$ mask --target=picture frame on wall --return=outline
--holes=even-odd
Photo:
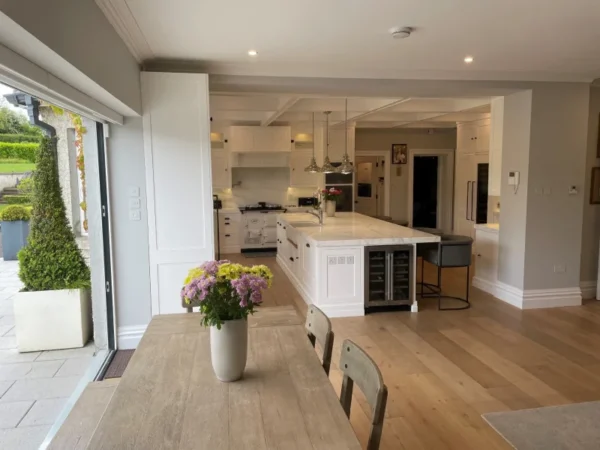
[[[407,144],[392,144],[392,164],[407,164],[408,160],[408,151]]]
[[[590,193],[590,204],[600,204],[600,167],[593,167],[592,170],[591,182]]]

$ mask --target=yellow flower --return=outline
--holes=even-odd
[[[192,280],[197,278],[203,275],[205,273],[199,267],[191,269],[188,273],[188,276],[185,278],[184,283],[186,285],[192,281]]]
[[[255,265],[250,268],[249,273],[259,276],[267,280],[268,287],[271,287],[272,283],[273,275],[271,271],[267,266],[263,265]]]
[[[228,280],[238,279],[245,271],[245,267],[240,264],[231,263],[227,263],[220,266],[217,272],[217,276],[219,279]]]

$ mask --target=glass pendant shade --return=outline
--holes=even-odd
[[[321,169],[317,164],[316,160],[314,156],[311,157],[310,163],[304,170],[306,171],[304,172],[315,173],[320,173],[321,171]]]
[[[354,171],[354,167],[352,163],[349,158],[348,154],[347,153],[343,156],[341,164],[337,169],[339,173],[346,174],[352,174]]]
[[[326,156],[324,160],[323,166],[321,168],[321,173],[328,174],[335,173],[337,172],[337,168],[332,165],[328,156]]]

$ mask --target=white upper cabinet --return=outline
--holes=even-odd
[[[488,191],[488,195],[493,196],[501,196],[502,162],[503,134],[504,106],[504,98],[500,97],[492,100],[491,107],[491,130],[490,147],[489,168]]]
[[[214,149],[213,147],[211,157],[212,183],[213,188],[222,189],[227,189],[231,188],[231,173],[229,159],[229,152],[221,149]]]
[[[303,169],[309,165],[312,155],[312,150],[295,150],[290,156],[290,187],[317,187],[320,183],[321,174],[306,173]]]
[[[228,149],[233,152],[291,152],[291,131],[290,127],[282,126],[267,127],[251,126],[233,126],[229,128],[228,145]]]
[[[473,122],[459,124],[457,128],[457,154],[463,154],[486,153],[489,151],[490,139],[490,123],[489,119],[486,119]]]

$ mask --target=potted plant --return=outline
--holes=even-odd
[[[2,231],[2,247],[3,257],[5,261],[13,260],[17,260],[17,253],[25,246],[29,232],[29,222],[31,215],[29,208],[21,205],[10,205],[0,212],[0,219]]]
[[[324,189],[319,192],[320,200],[318,204],[325,205],[325,212],[328,217],[334,217],[336,210],[336,203],[338,199],[341,195],[342,191],[332,187],[333,188],[328,189]]]
[[[89,340],[91,330],[90,273],[77,245],[72,231],[67,220],[61,193],[55,154],[56,138],[43,138],[37,158],[37,169],[33,176],[33,207],[30,232],[27,244],[18,254],[19,264],[19,276],[24,285],[24,289],[16,295],[14,303],[17,348],[21,352],[81,347]]]
[[[249,314],[253,314],[255,306],[262,303],[262,291],[270,286],[273,275],[267,266],[261,265],[250,267],[224,260],[207,262],[189,272],[181,292],[183,303],[190,305],[199,305],[202,315],[201,324],[210,328],[211,361],[215,375],[220,381],[231,382],[240,379],[246,366],[248,329],[247,318]]]

